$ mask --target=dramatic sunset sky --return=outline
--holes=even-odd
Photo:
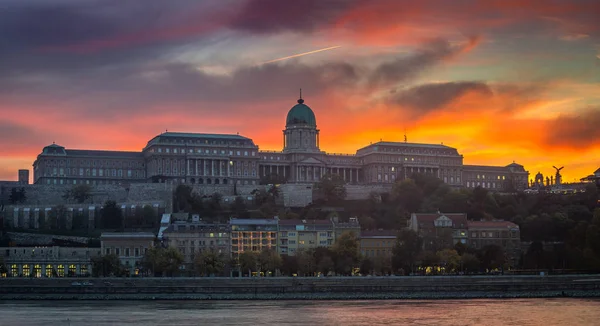
[[[55,142],[68,148],[89,149],[141,150],[149,139],[165,130],[210,133],[238,133],[253,139],[262,149],[280,150],[286,113],[296,103],[299,87],[316,116],[321,135],[321,148],[329,152],[354,153],[358,148],[380,140],[401,142],[406,128],[409,142],[442,143],[457,148],[467,164],[506,165],[516,160],[532,173],[553,174],[552,165],[564,166],[564,180],[571,182],[600,168],[600,1],[534,0],[422,0],[414,1],[392,0],[288,0],[0,0],[0,179],[16,181],[18,168],[30,168],[42,147]]]

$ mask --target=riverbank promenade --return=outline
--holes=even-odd
[[[600,297],[600,275],[565,275],[537,276],[418,276],[364,277],[274,277],[252,278],[106,278],[62,278],[38,279],[12,278],[0,279],[0,300],[28,300],[32,299],[65,300],[79,299],[86,300],[239,300],[308,299],[406,299],[483,298],[554,297]]]

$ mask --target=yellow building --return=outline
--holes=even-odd
[[[279,253],[282,255],[294,256],[298,251],[312,249],[319,247],[329,247],[335,242],[335,234],[332,221],[328,220],[279,220]]]
[[[362,231],[360,241],[361,254],[365,257],[370,259],[377,258],[391,258],[393,249],[396,243],[397,231],[387,230],[375,230],[371,231]]]

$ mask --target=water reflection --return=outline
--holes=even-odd
[[[98,325],[259,325],[264,324],[281,325],[495,325],[596,325],[600,317],[600,300],[568,299],[553,299],[439,300],[373,301],[211,301],[80,301],[0,302],[1,325]]]

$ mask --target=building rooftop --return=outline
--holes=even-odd
[[[101,235],[101,239],[110,238],[121,238],[125,239],[134,238],[153,238],[156,236],[152,233],[148,232],[103,232]]]
[[[497,221],[468,221],[468,225],[469,229],[474,228],[487,228],[485,229],[494,228],[503,228],[501,229],[510,228],[508,229],[517,228],[518,230],[519,226],[517,224],[507,221],[499,220],[495,220]]]
[[[173,137],[177,138],[181,137],[186,138],[212,139],[221,139],[242,140],[250,140],[250,138],[245,137],[238,134],[219,134],[197,133],[173,132],[165,132],[155,137]]]
[[[83,156],[104,157],[108,157],[113,158],[117,157],[122,158],[143,158],[142,152],[124,151],[119,151],[97,150],[88,150],[70,149],[66,149],[66,154],[70,156]]]
[[[230,224],[233,225],[278,225],[278,220],[276,219],[243,219],[231,218],[230,220]]]
[[[279,224],[282,225],[330,225],[333,223],[329,220],[318,220],[314,219],[310,220],[291,219],[289,220],[279,220]]]
[[[491,171],[506,172],[508,167],[502,166],[495,166],[475,165],[463,165],[463,171],[466,170],[474,170]]]
[[[434,227],[434,221],[443,216],[449,218],[453,223],[455,227],[461,226],[466,227],[468,222],[466,213],[413,213],[415,216],[419,227],[432,228]]]
[[[398,233],[398,231],[394,230],[362,230],[360,236],[361,234],[361,238],[371,238],[375,239],[380,238],[396,238]]]
[[[230,228],[229,224],[206,223],[204,222],[175,222],[167,227],[163,232],[163,233],[180,232],[195,232],[214,231],[229,232]]]

